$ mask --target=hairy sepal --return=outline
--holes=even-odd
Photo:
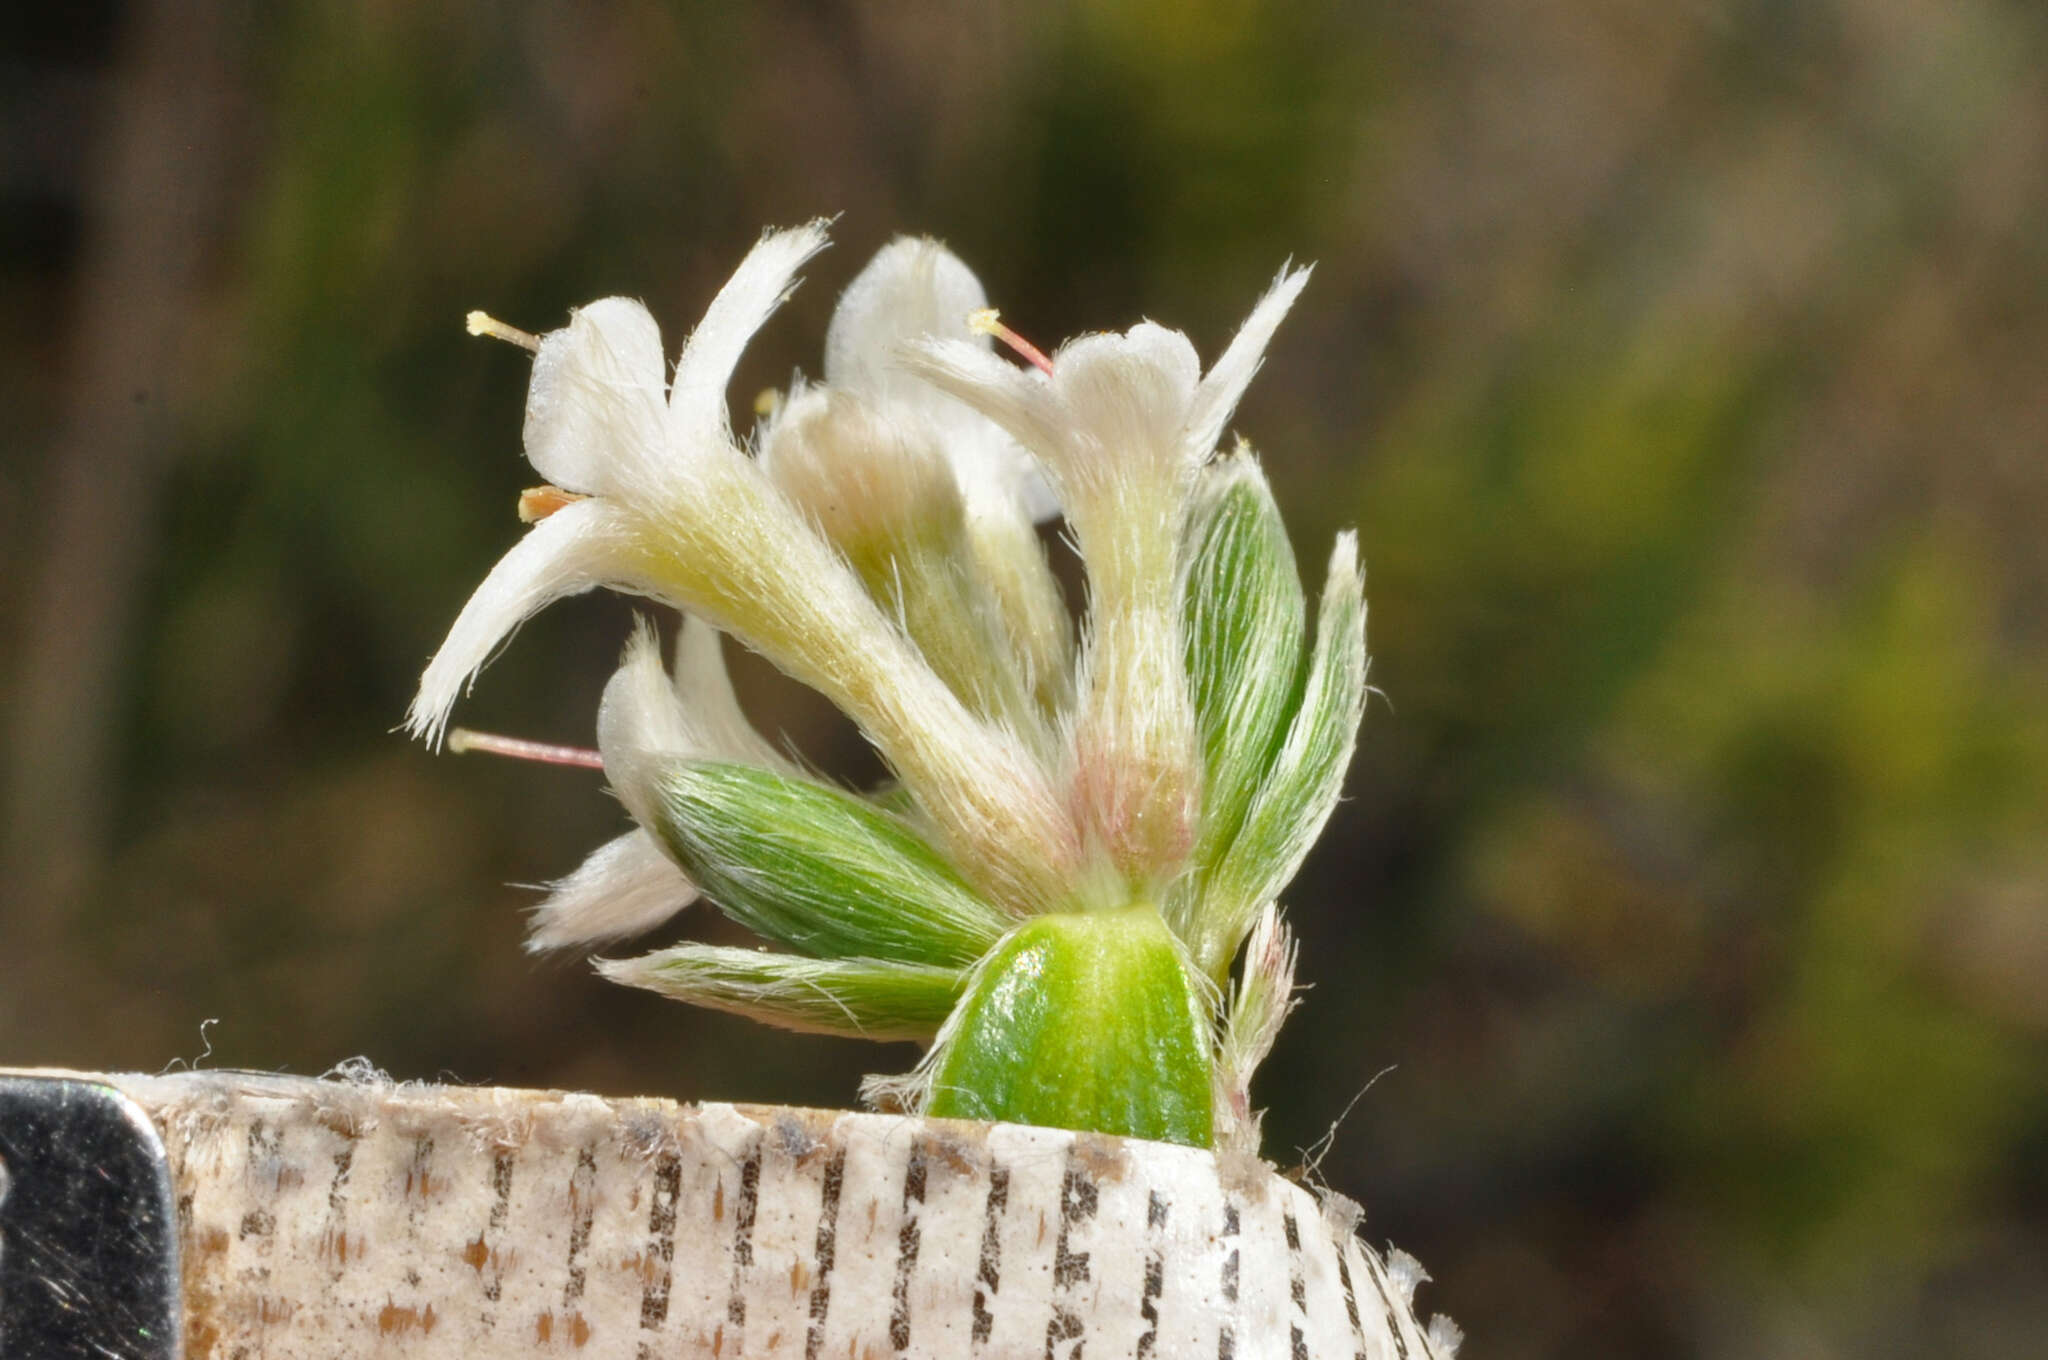
[[[1209,1005],[1177,942],[1152,906],[1038,918],[1018,928],[976,971],[928,1066],[928,1115],[1024,1123],[1209,1147],[1213,1132]]]
[[[653,829],[685,872],[723,912],[764,937],[818,958],[865,958],[944,966],[966,965],[987,952],[1010,923],[971,889],[940,855],[902,821],[847,792],[749,765],[677,760],[662,764],[651,779],[657,795]]]
[[[1367,666],[1363,577],[1357,561],[1355,536],[1347,532],[1338,537],[1318,611],[1317,634],[1297,710],[1230,848],[1207,875],[1190,944],[1198,965],[1213,978],[1222,975],[1262,906],[1275,898],[1293,876],[1334,808],[1354,749],[1365,698]]]
[[[1193,860],[1198,871],[1209,872],[1228,851],[1270,767],[1297,700],[1306,635],[1306,605],[1292,549],[1266,479],[1248,451],[1220,459],[1207,470],[1187,527],[1183,592],[1188,677],[1204,752],[1203,804]]]
[[[1268,903],[1260,913],[1249,940],[1243,968],[1224,1015],[1219,1038],[1216,1072],[1217,1142],[1219,1149],[1255,1155],[1259,1147],[1261,1115],[1250,1107],[1250,1079],[1271,1050],[1282,1024],[1296,1006],[1294,982],[1297,948],[1275,905]]]
[[[607,979],[708,1008],[741,1015],[788,1030],[879,1040],[931,1040],[965,991],[967,972],[958,969],[863,958],[822,960],[756,950],[691,944],[625,960],[599,960],[597,968]]]

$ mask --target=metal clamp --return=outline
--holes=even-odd
[[[171,1174],[159,1133],[141,1107],[109,1085],[69,1078],[0,1074],[0,1356],[10,1360],[174,1360],[181,1355],[178,1238]]]

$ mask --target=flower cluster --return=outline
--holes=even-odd
[[[1207,373],[1184,335],[1154,324],[1074,339],[1047,358],[1002,328],[971,271],[933,241],[898,239],[846,288],[828,332],[821,382],[794,381],[744,441],[732,431],[724,395],[738,357],[827,238],[816,223],[765,235],[713,301],[670,372],[655,322],[638,302],[603,299],[537,340],[476,317],[472,327],[517,336],[536,350],[524,430],[527,459],[551,482],[521,500],[532,527],[477,588],[422,678],[408,726],[437,743],[458,696],[511,630],[550,601],[603,585],[683,612],[672,668],[650,626],[637,629],[599,707],[598,744],[607,778],[636,824],[556,885],[535,915],[534,948],[585,944],[651,929],[701,895],[780,949],[680,946],[599,967],[615,979],[795,1029],[929,1041],[918,1070],[869,1092],[933,1114],[1012,1119],[1212,1145],[1256,1144],[1245,1086],[1291,1004],[1293,950],[1274,903],[1335,803],[1365,698],[1364,603],[1353,537],[1338,538],[1312,633],[1294,558],[1263,474],[1245,446],[1217,450],[1230,417],[1309,271],[1285,270]],[[723,663],[725,633],[828,697],[856,721],[895,776],[885,788],[857,793],[815,778],[762,737],[744,716]],[[1061,514],[1087,571],[1087,607],[1078,629],[1063,601],[1036,525]],[[1028,363],[996,354],[993,336],[1009,338]]]

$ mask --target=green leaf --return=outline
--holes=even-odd
[[[1337,539],[1318,613],[1317,635],[1298,709],[1228,851],[1207,876],[1197,897],[1196,918],[1189,940],[1196,964],[1212,977],[1220,978],[1258,913],[1291,880],[1337,802],[1354,747],[1365,700],[1367,665],[1363,576],[1357,563],[1355,535],[1344,533]]]
[[[751,765],[677,760],[656,775],[656,831],[686,873],[726,914],[767,938],[818,958],[862,958],[937,965],[965,965],[982,956],[1012,923],[973,891],[942,857],[900,820],[849,793]]]
[[[884,1040],[928,1040],[934,1037],[966,988],[967,974],[962,970],[868,959],[819,960],[755,950],[686,944],[630,960],[601,960],[596,967],[607,978],[697,1005],[736,1014],[790,1030]]]
[[[1199,871],[1213,867],[1227,852],[1269,768],[1297,698],[1305,636],[1305,600],[1288,537],[1268,485],[1254,458],[1241,452],[1211,464],[1191,515],[1186,546],[1188,566],[1184,582],[1187,667],[1204,749],[1205,775],[1201,826],[1193,857]]]
[[[934,1056],[928,1115],[1025,1123],[1209,1147],[1214,1133],[1208,1011],[1175,939],[1153,907],[1141,906],[1109,912],[1041,916],[1018,928],[977,971]]]

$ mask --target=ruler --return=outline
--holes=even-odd
[[[0,1070],[0,1355],[253,1360],[599,1357],[1008,1358],[1450,1360],[1458,1337],[1446,1319],[1419,1325],[1412,1296],[1425,1275],[1405,1253],[1375,1251],[1356,1237],[1357,1206],[1311,1193],[1260,1165],[1167,1145],[1028,1127],[802,1109],[224,1072],[135,1075]]]

